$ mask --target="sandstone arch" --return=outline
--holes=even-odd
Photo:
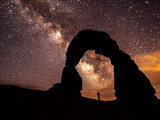
[[[114,66],[115,83],[114,88],[115,86],[115,96],[119,99],[131,100],[132,99],[142,99],[153,100],[157,99],[155,96],[156,91],[155,90],[152,86],[149,80],[139,69],[135,63],[130,57],[129,55],[124,52],[120,50],[118,44],[112,39],[110,37],[107,33],[99,31],[89,30],[82,30],[74,37],[69,46],[66,55],[66,66],[63,70],[61,85],[67,90],[71,91],[72,92],[79,93],[82,89],[82,79],[76,70],[75,67],[79,62],[82,57],[87,50],[95,50],[96,53],[101,54],[105,56],[110,58],[111,62]]]

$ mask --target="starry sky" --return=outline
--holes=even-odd
[[[157,96],[160,98],[160,0],[1,0],[0,3],[0,84],[9,84],[27,88],[35,89],[46,90],[56,83],[60,82],[63,68],[65,63],[65,54],[68,46],[73,37],[77,34],[77,32],[83,29],[92,29],[107,32],[115,40],[116,40],[122,50],[129,54],[135,61],[141,70],[147,75],[157,92]],[[109,59],[101,55],[94,54],[94,51],[87,51],[76,68],[82,77],[83,79],[83,89],[82,94],[87,97],[96,98],[96,92],[100,91],[102,99],[107,100],[114,99],[114,78],[113,67],[111,64]]]

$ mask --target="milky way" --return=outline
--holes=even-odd
[[[135,0],[100,0],[102,1],[94,0],[2,0],[0,3],[0,84],[11,84],[34,89],[48,89],[55,83],[60,82],[62,70],[65,62],[65,53],[68,45],[71,40],[77,33],[79,31],[83,29],[93,29],[107,32],[111,37],[117,41],[121,49],[128,53],[135,60],[139,67],[150,79],[157,92],[157,96],[160,96],[160,28],[160,0],[143,0],[139,1]],[[113,81],[113,67],[110,63],[109,59],[99,55],[94,54],[94,51],[88,51],[82,59],[77,68],[83,79],[83,94],[88,97],[95,97],[97,89],[100,91],[104,99],[110,99],[114,98]]]

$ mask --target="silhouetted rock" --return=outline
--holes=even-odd
[[[49,91],[55,92],[53,91],[64,93],[68,93],[76,95],[81,96],[80,90],[81,92],[82,88],[82,79],[78,73],[75,67],[65,67],[63,70],[62,74],[61,83],[54,84],[53,87],[48,90]]]
[[[63,84],[70,88],[71,90],[80,91],[82,90],[82,79],[77,71],[75,67],[65,67],[63,70],[61,82]]]
[[[114,67],[114,71],[115,87],[116,93],[114,94],[118,97],[116,98],[123,98],[128,99],[141,100],[150,101],[155,100],[157,99],[154,94],[156,93],[155,89],[152,86],[148,78],[140,71],[138,67],[135,63],[130,57],[129,55],[120,50],[118,53],[111,57],[110,58]]]
[[[107,33],[99,31],[89,30],[82,30],[74,37],[69,46],[66,55],[66,67],[74,68],[76,66],[87,50],[95,50],[96,54],[101,54],[111,59],[111,62],[114,66],[114,76],[115,82],[114,80],[115,86],[115,95],[117,98],[117,100],[124,100],[133,101],[137,100],[138,102],[141,101],[149,102],[156,101],[157,99],[155,95],[155,91],[151,84],[149,80],[139,69],[135,63],[130,57],[129,55],[124,52],[120,50],[116,42],[112,39],[110,37]],[[81,84],[74,82],[73,83],[74,79],[72,82],[72,86],[79,84],[78,86],[82,85]],[[67,76],[65,80],[65,84],[67,84],[67,81],[71,84]]]

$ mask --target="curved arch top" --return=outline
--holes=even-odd
[[[88,50],[97,50],[95,51],[101,50],[105,48],[105,51],[112,51],[119,50],[119,48],[116,42],[110,38],[110,37],[107,33],[100,31],[91,30],[87,29],[89,30],[83,30],[78,33],[72,40],[68,48],[66,55],[67,59],[66,60],[66,66],[76,66],[79,62],[79,60],[83,57],[84,53]]]

